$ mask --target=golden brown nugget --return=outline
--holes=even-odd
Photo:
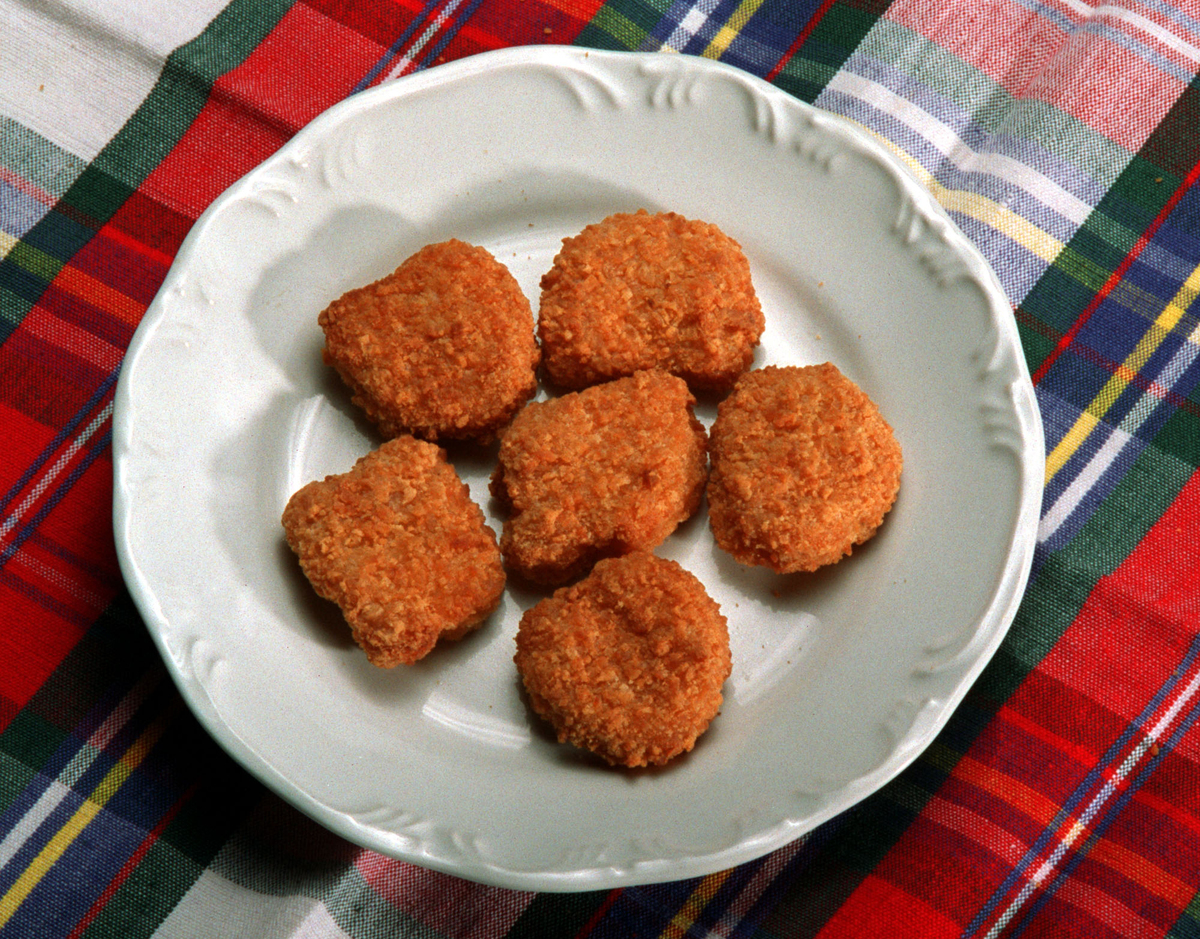
[[[306,484],[290,498],[282,517],[286,538],[317,594],[340,605],[354,637],[372,663],[385,668],[417,662],[442,638],[457,639],[479,626],[499,602],[506,580],[493,530],[438,446],[405,435],[387,442],[357,462],[350,471]]]
[[[669,213],[650,215],[643,210],[634,214],[615,214],[566,240],[551,269],[542,278],[538,330],[547,375],[558,387],[576,389],[645,369],[662,368],[685,379],[693,389],[726,391],[749,365],[764,328],[764,318],[751,279],[749,265],[738,243],[711,224]]]
[[[710,431],[712,470],[707,492],[711,527],[718,544],[745,565],[764,565],[780,573],[810,571],[837,561],[874,535],[898,495],[903,455],[890,427],[868,396],[831,363],[804,367],[769,367],[746,373],[721,405]]]
[[[560,740],[593,751],[612,764],[632,767],[663,763],[692,748],[698,736],[706,730],[722,705],[721,687],[732,671],[727,621],[698,579],[678,564],[642,551],[620,558],[601,560],[587,578],[538,603],[522,616],[517,636],[515,660],[534,711],[553,725]]]
[[[706,434],[692,412],[693,399],[684,381],[661,371],[648,371],[543,402],[533,402],[519,413],[502,437],[498,465],[492,476],[491,492],[509,512],[499,544],[507,565],[522,577],[540,584],[560,584],[585,572],[598,559],[655,547],[698,508],[707,476]]]
[[[483,248],[452,240],[424,247],[382,280],[348,292],[328,306],[318,317],[326,338],[324,361],[335,368],[353,392],[353,399],[388,438],[407,432],[428,440],[467,439],[488,443],[536,391],[536,370],[540,360],[531,307],[512,274]]]

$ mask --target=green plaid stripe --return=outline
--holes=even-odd
[[[178,142],[207,102],[214,81],[245,58],[259,43],[291,5],[290,0],[235,0],[197,37],[170,55],[151,93],[107,146],[84,168],[63,154],[35,176],[51,185],[42,187],[60,197],[58,202],[1,261],[0,265],[15,265],[35,279],[17,278],[24,286],[19,294],[0,288],[0,342],[18,326],[59,271],[117,211]],[[4,140],[17,148],[16,152],[37,154],[48,148],[39,141]],[[16,133],[11,122],[3,126],[6,133]],[[0,284],[8,279],[0,271]]]
[[[1131,158],[1094,210],[1049,269],[1022,301],[1018,323],[1032,371],[1036,371],[1053,349],[1053,339],[1065,334],[1143,237],[1146,230],[1162,212],[1200,157],[1200,78],[1188,86],[1169,111],[1164,122],[1155,129],[1140,152]],[[1116,291],[1116,299],[1149,317],[1156,314],[1163,304],[1139,296],[1136,286],[1124,282]],[[1024,317],[1031,317],[1046,327],[1046,332],[1030,328]]]
[[[241,63],[260,43],[292,5],[291,0],[234,0],[196,38],[169,55],[160,77],[149,96],[64,197],[65,203],[88,217],[106,221],[171,151],[208,101],[215,80]]]
[[[1170,415],[1147,431],[1109,492],[1063,544],[1042,556],[1008,640],[944,731],[909,770],[867,801],[806,839],[805,846],[760,902],[733,926],[733,935],[794,936],[836,932],[830,925],[883,867],[905,852],[904,837],[946,788],[946,781],[1084,609],[1102,579],[1115,571],[1179,497],[1200,463],[1200,393],[1194,384],[1169,389]],[[1014,123],[1011,96],[932,40],[917,42],[898,23],[879,19],[887,5],[839,2],[811,5],[803,18],[778,3],[761,4],[742,32],[778,52],[776,84],[806,100],[814,100],[850,60],[875,59],[962,109],[985,131],[1070,142],[1054,154],[1107,191],[1027,296],[1017,314],[1027,358],[1034,369],[1062,353],[1061,344],[1155,222],[1167,212],[1200,153],[1199,86],[1194,81],[1136,155],[1047,102],[1024,102]],[[209,889],[225,885],[244,892],[247,908],[309,910],[349,935],[473,935],[485,926],[487,892],[475,889],[461,915],[478,927],[437,925],[440,911],[400,909],[360,868],[363,857],[263,791],[214,747],[199,726],[184,713],[175,718],[139,773],[140,780],[167,785],[177,810],[123,878],[115,878],[81,931],[84,936],[151,936],[161,924],[184,936],[213,911]],[[89,167],[39,143],[20,126],[0,124],[26,159],[10,169],[58,200],[4,261],[22,273],[21,290],[7,289],[17,281],[0,278],[0,315],[15,328],[45,287],[172,153],[224,75],[244,61],[289,13],[325,15],[375,36],[386,33],[361,4],[235,1],[194,41],[174,52],[148,99]],[[0,736],[0,809],[12,808],[61,763],[62,755],[121,695],[158,666],[151,647],[123,595]],[[508,935],[726,934],[715,922],[735,892],[703,897],[695,882],[642,891],[505,898],[519,912]],[[601,7],[576,39],[580,44],[617,50],[653,47],[665,26],[687,12],[687,6],[616,0]],[[1125,276],[1110,291],[1110,301],[1144,322],[1164,306],[1152,283]],[[1072,347],[1069,391],[1111,376],[1113,364],[1096,351]],[[433,24],[441,13],[459,17],[455,31],[464,47],[481,42],[478,30],[458,30],[481,4],[428,5],[419,14]],[[1186,240],[1156,239],[1140,264],[1186,264]],[[947,909],[953,896],[934,896],[910,885],[907,896],[941,917],[974,915]],[[796,46],[767,41],[767,23],[811,24]],[[1199,917],[1194,899],[1170,934],[1190,936]],[[1163,231],[1174,225],[1195,231],[1186,202]],[[158,698],[145,703],[133,729],[162,711]],[[1196,308],[1189,309],[1175,333],[1195,327]],[[919,934],[919,915],[897,922]],[[734,5],[718,7],[717,18],[728,18]],[[1047,381],[1043,400],[1060,393]]]
[[[585,26],[576,39],[576,44],[593,48],[620,51],[631,51],[640,49],[647,39],[651,31],[665,15],[667,7],[634,0],[616,0],[602,6],[593,19]]]
[[[842,3],[836,1],[815,26],[798,51],[789,58],[773,81],[780,88],[807,102],[814,102],[828,83],[877,23],[887,6],[885,2]]]

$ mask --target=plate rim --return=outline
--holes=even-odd
[[[873,794],[913,762],[949,720],[1007,635],[1031,574],[1043,490],[1044,442],[1040,415],[1011,306],[994,271],[945,210],[892,151],[847,118],[817,108],[734,66],[698,57],[655,52],[610,51],[571,46],[520,46],[483,52],[356,93],[323,111],[266,159],[221,193],[200,215],[181,243],[171,266],[135,332],[122,359],[114,397],[112,448],[114,534],[121,574],[174,683],[202,726],[229,755],[273,792],[322,825],[358,845],[425,867],[497,887],[552,892],[594,890],[695,877],[753,860],[794,840]],[[175,660],[165,638],[171,628],[131,546],[130,511],[134,494],[127,491],[131,443],[136,416],[131,387],[137,360],[152,343],[155,331],[170,309],[165,297],[178,281],[212,223],[260,173],[301,153],[353,113],[459,80],[485,76],[511,66],[577,64],[592,57],[598,62],[657,62],[670,57],[684,68],[721,72],[761,95],[795,109],[820,127],[846,136],[891,174],[927,220],[937,220],[983,292],[995,326],[1016,351],[1017,380],[1010,389],[1022,433],[1019,462],[1018,507],[1002,573],[985,612],[971,633],[973,644],[983,635],[969,669],[921,732],[920,744],[894,749],[879,767],[847,783],[848,797],[802,819],[785,818],[720,851],[683,858],[648,858],[620,868],[605,866],[533,872],[437,854],[425,846],[397,846],[394,834],[369,827],[312,797],[269,764],[220,717],[200,681]]]

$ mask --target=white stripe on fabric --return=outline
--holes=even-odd
[[[348,934],[343,931],[333,918],[325,904],[318,904],[309,912],[288,937],[288,939],[349,939]]]
[[[1200,354],[1200,346],[1195,345],[1200,338],[1200,327],[1187,337],[1176,352],[1150,384],[1169,389],[1192,365]],[[1162,402],[1162,396],[1146,392],[1120,423],[1118,427],[1130,435],[1134,435]]]
[[[1104,443],[1044,514],[1039,526],[1037,536],[1039,543],[1043,543],[1053,536],[1072,514],[1082,500],[1108,469],[1131,439],[1131,435],[1120,429],[1113,429]]]
[[[462,0],[452,0],[444,8],[436,13],[432,22],[398,59],[386,76],[384,80],[392,79],[400,76],[415,62],[421,51],[433,36],[446,24],[457,7],[461,4]]]
[[[1124,447],[1130,443],[1143,425],[1163,402],[1162,396],[1146,391],[1109,435],[1106,441],[1044,514],[1039,526],[1038,539],[1040,544],[1054,535],[1070,517],[1086,494],[1108,469]],[[1192,365],[1200,354],[1200,325],[1184,339],[1180,347],[1154,378],[1151,383],[1168,389]]]
[[[302,895],[274,896],[243,887],[210,870],[204,870],[152,935],[154,939],[195,939],[198,935],[210,939],[240,939],[251,936],[261,939],[349,939],[321,902]]]
[[[20,849],[70,792],[72,787],[77,783],[161,681],[162,671],[155,670],[145,674],[118,703],[37,800],[13,827],[0,843],[0,869],[9,864]]]
[[[19,523],[22,517],[40,498],[90,439],[112,415],[113,405],[111,399],[98,414],[70,444],[18,505],[15,510],[0,523],[0,541],[8,536]]]
[[[927,141],[961,171],[985,174],[1017,186],[1076,225],[1083,224],[1093,207],[1028,165],[1001,154],[974,151],[965,144],[955,130],[909,100],[865,77],[841,71],[829,82],[826,91],[848,95],[900,121]]]
[[[703,0],[690,9],[674,28],[663,44],[664,51],[682,51],[691,40],[699,33],[718,6],[719,0]]]
[[[13,827],[0,843],[0,869],[8,865],[19,850],[70,792],[70,788],[54,779],[34,804]],[[85,747],[80,753],[87,749],[89,761],[95,757],[97,751]]]
[[[995,939],[1011,921],[1035,890],[1045,882],[1054,871],[1063,857],[1084,832],[1103,807],[1119,789],[1119,784],[1128,778],[1147,753],[1157,746],[1165,732],[1180,714],[1195,698],[1200,687],[1200,669],[1184,689],[1122,762],[1111,777],[1106,780],[1084,811],[1070,827],[1053,852],[1038,868],[987,933],[987,939]]]
[[[1200,36],[1200,20],[1188,15],[1186,11],[1178,9],[1166,0],[1143,0],[1142,5],[1147,8],[1153,10],[1172,22],[1177,24],[1195,35]]]
[[[24,549],[18,549],[9,560],[9,566],[15,563],[22,566],[31,573],[68,594],[98,613],[102,611],[107,601],[98,594],[85,588],[78,580],[67,577],[58,570],[45,563]]]
[[[1129,9],[1113,5],[1105,5],[1094,9],[1091,15],[1094,20],[1102,17],[1127,23],[1155,39],[1162,45],[1194,62],[1200,62],[1200,49],[1174,33],[1149,19]]]
[[[154,87],[168,53],[198,35],[229,0],[194,0],[186,5],[166,0],[105,0],[102,17],[94,0],[40,0],[36,3],[4,3],[4,42],[0,43],[0,111],[68,153],[90,162],[116,134]]]
[[[768,887],[805,844],[809,836],[804,836],[780,849],[763,863],[714,925],[710,933],[722,939],[728,939],[761,897]]]

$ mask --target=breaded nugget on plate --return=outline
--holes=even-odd
[[[706,434],[692,412],[693,399],[684,381],[661,371],[650,371],[524,407],[504,433],[490,490],[509,513],[499,542],[506,564],[522,577],[539,584],[558,585],[583,573],[598,559],[655,547],[698,508],[707,476]]]
[[[721,405],[710,431],[712,470],[707,492],[711,527],[718,545],[744,564],[766,566],[780,573],[808,571],[836,562],[873,536],[897,497],[902,467],[902,452],[891,428],[869,397],[831,363],[804,367],[769,367],[745,373]]]
[[[577,389],[645,369],[662,368],[685,379],[694,390],[727,391],[738,375],[748,368],[764,328],[764,318],[751,279],[749,264],[738,243],[714,225],[672,213],[650,214],[643,210],[633,214],[615,214],[565,240],[550,270],[542,277],[538,330],[547,375],[558,387]]]
[[[531,307],[512,274],[484,248],[453,240],[423,247],[385,278],[342,295],[318,316],[326,338],[324,361],[335,368],[354,394],[353,399],[388,438],[408,432],[427,440],[468,439],[488,443],[536,391],[536,370],[540,360]]]
[[[648,552],[639,552],[598,562],[588,578],[559,590],[527,611],[520,621],[514,658],[534,711],[553,725],[560,740],[593,751],[611,764],[632,767],[663,763],[691,748],[717,714],[722,702],[721,687],[732,671],[727,621],[698,579],[675,562],[659,558]]]
[[[394,438],[361,459],[348,472],[309,483],[292,495],[281,518],[288,544],[298,556],[302,570],[318,594],[340,606],[356,640],[372,663],[385,668],[413,663],[425,656],[441,638],[456,639],[477,628],[498,604],[506,581],[495,536],[443,451],[433,444],[407,436]]]

